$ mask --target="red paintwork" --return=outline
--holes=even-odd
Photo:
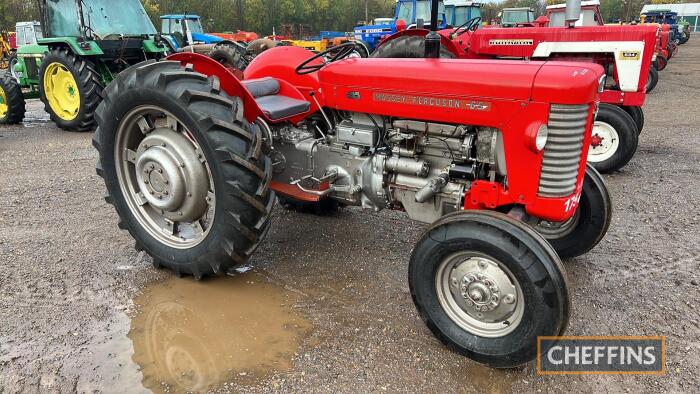
[[[602,101],[618,105],[639,106],[644,104],[646,84],[656,46],[658,28],[651,26],[591,26],[573,28],[551,27],[500,28],[479,29],[474,32],[467,32],[459,36],[455,36],[452,29],[443,30],[439,32],[442,38],[442,44],[458,58],[479,59],[510,58],[531,58],[538,44],[542,42],[575,41],[645,41],[643,62],[636,94],[617,92],[600,96]],[[592,53],[587,57],[575,54],[557,54],[552,57],[553,60],[572,61],[585,61],[603,64],[607,61],[603,54],[596,54]],[[491,46],[489,41],[495,39],[532,39],[532,45],[515,45],[509,46],[503,45]],[[429,30],[421,29],[411,29],[391,35],[384,42],[406,35],[417,36],[425,36]]]
[[[208,34],[219,37],[225,40],[230,40],[236,42],[244,42],[248,43],[258,38],[257,33],[253,32],[239,31],[235,33],[208,33]]]
[[[10,48],[15,50],[17,49],[16,34],[15,32],[8,32],[8,39],[10,47]]]
[[[317,73],[301,76],[295,73],[296,66],[313,55],[310,51],[295,47],[276,47],[264,52],[254,60],[245,72],[245,79],[268,77],[276,78],[312,102],[312,111],[289,121],[295,122],[302,120],[317,109],[309,94],[313,92],[323,106],[346,111],[357,111],[391,117],[405,117],[430,121],[495,127],[501,130],[507,159],[508,185],[506,190],[498,183],[479,180],[465,196],[464,209],[492,209],[503,205],[522,204],[528,214],[548,220],[561,221],[568,219],[574,211],[569,202],[580,194],[586,165],[581,165],[576,192],[564,198],[545,198],[537,196],[542,154],[531,149],[532,137],[528,131],[548,122],[550,103],[590,104],[589,119],[582,160],[586,157],[597,94],[598,81],[605,71],[597,64],[566,62],[423,59],[348,59],[328,65]],[[223,91],[243,98],[246,116],[250,120],[261,114],[252,97],[229,71],[205,57],[192,54],[177,54],[168,58],[193,65],[196,71],[219,77]],[[271,185],[275,191],[307,201],[317,201],[317,196],[299,192],[278,180]],[[431,101],[445,104],[452,100],[452,108],[430,106]],[[359,98],[349,99],[348,92],[359,92]]]

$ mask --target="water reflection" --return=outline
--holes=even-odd
[[[134,361],[141,366],[144,377],[143,385],[152,390],[203,391],[219,386],[224,382],[242,375],[258,377],[274,371],[286,370],[292,367],[292,356],[311,329],[311,324],[302,316],[296,314],[290,306],[296,299],[296,294],[272,283],[257,273],[250,272],[239,276],[201,282],[175,278],[150,286],[135,301],[139,311],[132,320],[132,328],[129,334],[134,346]]]

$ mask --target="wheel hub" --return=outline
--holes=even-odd
[[[620,143],[618,134],[615,128],[611,125],[605,122],[599,121],[595,121],[593,129],[593,135],[592,135],[588,157],[588,161],[593,162],[602,162],[612,157],[618,150]]]
[[[505,303],[503,299],[505,292],[509,299],[514,301],[516,296],[514,287],[507,275],[496,263],[484,258],[472,257],[454,266],[452,270],[452,279],[453,283],[451,290],[458,304],[463,308],[466,313],[480,321],[490,323],[505,319],[515,311],[515,302]],[[457,287],[454,282],[460,283]]]
[[[200,218],[204,213],[207,207],[208,174],[205,165],[199,160],[202,156],[184,135],[167,128],[161,128],[153,131],[141,141],[136,152],[135,166],[138,186],[142,195],[152,207],[160,211],[163,216],[174,221],[190,221]]]

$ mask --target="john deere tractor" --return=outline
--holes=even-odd
[[[28,45],[18,50],[17,78],[9,78],[5,75],[0,75],[0,88],[5,94],[8,111],[0,115],[0,123],[20,123],[24,112],[24,99],[38,96],[44,104],[53,121],[62,129],[70,131],[91,131],[95,126],[94,113],[100,101],[103,88],[121,71],[135,64],[148,59],[158,59],[167,54],[167,49],[141,4],[139,0],[122,0],[118,2],[107,0],[38,0],[44,36],[34,45]]]

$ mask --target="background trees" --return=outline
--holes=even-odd
[[[361,20],[393,16],[394,0],[140,0],[158,28],[158,16],[162,14],[187,12],[200,15],[207,30],[218,32],[240,30],[255,31],[264,35],[272,34],[273,27],[278,30],[281,24],[309,24],[313,31],[326,30],[349,31]],[[14,30],[15,21],[38,20],[36,0],[0,0],[0,30]],[[606,21],[612,18],[627,20],[637,18],[643,5],[650,3],[662,3],[689,2],[698,0],[601,0],[602,15]],[[485,3],[481,9],[485,20],[493,19],[503,7],[531,7],[540,15],[543,11],[546,3],[559,3],[565,0],[505,0],[499,2]]]

